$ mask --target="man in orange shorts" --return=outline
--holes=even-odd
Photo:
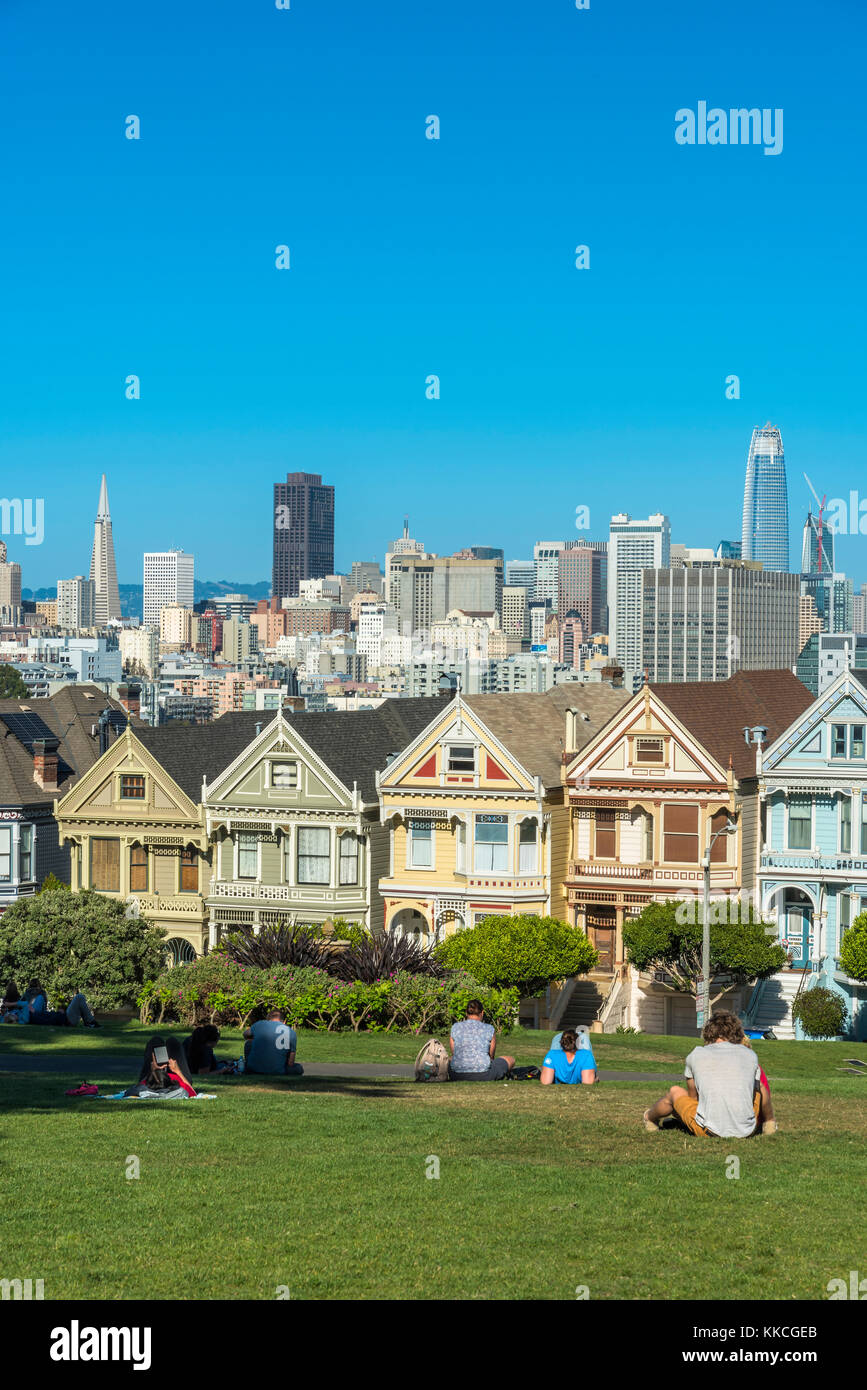
[[[648,1131],[657,1131],[662,1119],[674,1112],[690,1132],[702,1136],[726,1138],[748,1137],[756,1133],[772,1134],[776,1128],[769,1091],[754,1053],[744,1045],[743,1029],[736,1016],[726,1011],[717,1011],[705,1025],[702,1035],[705,1046],[694,1049],[685,1060],[686,1088],[675,1085],[643,1115],[643,1124]]]

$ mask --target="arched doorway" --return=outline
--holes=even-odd
[[[809,893],[803,889],[793,886],[786,886],[777,888],[770,896],[768,907],[776,913],[780,940],[790,956],[793,969],[804,969],[812,958],[815,903]]]
[[[168,966],[173,966],[191,963],[197,959],[197,953],[191,943],[182,938],[172,937],[163,944]]]
[[[389,924],[389,932],[399,937],[404,937],[416,942],[419,946],[428,947],[434,945],[436,940],[436,935],[429,923],[422,913],[416,909],[410,908],[403,908],[392,918]]]

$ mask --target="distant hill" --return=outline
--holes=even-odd
[[[252,582],[219,580],[215,581],[198,581],[194,582],[194,598],[196,602],[206,599],[212,599],[230,593],[244,593],[252,600],[269,598],[271,585],[268,581],[258,581]],[[119,584],[119,591],[122,617],[127,618],[137,617],[141,618],[143,610],[143,585]],[[57,595],[56,587],[34,590],[22,589],[22,598],[34,601],[44,601],[56,599]]]

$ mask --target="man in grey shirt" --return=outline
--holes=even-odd
[[[685,1067],[686,1087],[672,1086],[666,1095],[644,1113],[643,1119],[646,1130],[657,1131],[661,1120],[674,1112],[691,1133],[704,1136],[726,1138],[744,1138],[756,1133],[772,1133],[776,1128],[768,1088],[755,1055],[744,1043],[743,1029],[736,1016],[726,1011],[717,1011],[705,1025],[702,1036],[705,1046],[694,1049],[686,1058]]]

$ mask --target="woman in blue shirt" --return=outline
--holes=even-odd
[[[557,1083],[574,1085],[595,1083],[597,1078],[595,1059],[591,1051],[579,1050],[576,1034],[573,1030],[564,1030],[560,1038],[560,1047],[549,1050],[544,1059],[540,1078],[542,1086]]]

